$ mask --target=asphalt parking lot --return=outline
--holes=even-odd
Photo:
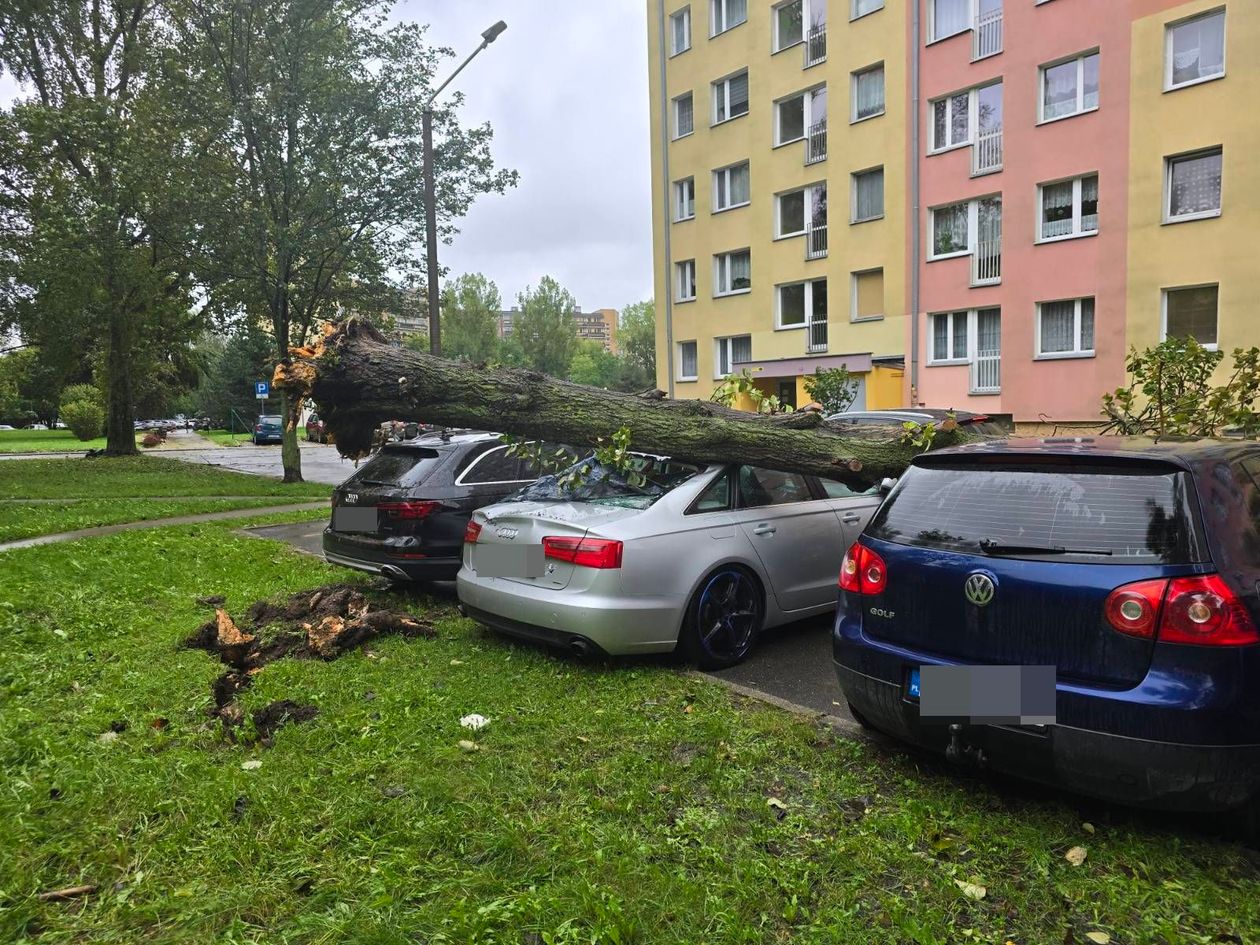
[[[208,446],[209,441],[194,432],[181,430],[170,433],[166,444],[152,454],[194,463],[201,463],[255,475],[281,478],[283,474],[280,445],[274,444],[255,446],[243,434],[239,445],[232,447]],[[335,446],[312,443],[300,439],[303,478],[308,481],[337,485],[354,472],[355,463],[339,456]]]

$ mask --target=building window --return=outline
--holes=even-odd
[[[971,26],[971,0],[929,0],[930,36],[930,43],[969,30]]]
[[[855,122],[881,115],[885,113],[885,76],[884,63],[879,64],[852,74],[852,121]]]
[[[884,318],[884,269],[878,268],[852,274],[852,310],[851,317],[853,321],[858,321]]]
[[[1165,89],[1170,90],[1220,77],[1225,74],[1225,9],[1220,9],[1209,13],[1168,25],[1166,33],[1165,69]]]
[[[826,184],[822,183],[776,195],[775,238],[804,235],[811,230],[826,226]]]
[[[1095,300],[1091,298],[1038,303],[1037,310],[1036,358],[1064,358],[1093,356],[1095,348]]]
[[[970,364],[970,394],[991,394],[1000,392],[1001,354],[1001,326],[1000,309],[994,308],[943,313],[930,315],[929,364]]]
[[[932,104],[933,125],[931,149],[935,152],[968,144],[971,140],[970,106],[972,94],[970,90],[936,100]]]
[[[1165,222],[1179,222],[1221,216],[1223,152],[1219,147],[1208,151],[1168,158],[1166,162],[1165,203]]]
[[[929,151],[935,153],[979,142],[983,153],[977,156],[976,171],[986,172],[1001,168],[1001,148],[1000,137],[1003,126],[1003,85],[1000,81],[949,95],[931,102],[931,120]]]
[[[695,215],[695,186],[694,177],[689,177],[674,183],[675,201],[675,222],[693,219]]]
[[[1166,289],[1163,294],[1163,335],[1165,339],[1191,337],[1206,347],[1216,348],[1218,338],[1218,313],[1219,287],[1215,285]]]
[[[746,249],[714,255],[714,296],[721,296],[749,292],[751,287],[751,274],[750,251]]]
[[[875,12],[884,8],[885,4],[885,0],[851,0],[851,19],[857,19],[871,13]]]
[[[931,210],[932,224],[932,258],[939,258],[967,253],[971,250],[970,201],[938,208]]]
[[[671,55],[677,55],[691,48],[691,8],[687,6],[672,14],[670,18]]]
[[[930,361],[934,363],[963,362],[967,360],[969,351],[968,338],[969,313],[965,311],[931,315],[931,346]]]
[[[827,279],[815,280],[784,284],[777,287],[776,296],[776,328],[798,328],[818,322],[825,322],[827,318]]]
[[[714,375],[718,379],[726,377],[733,373],[735,365],[752,361],[751,348],[751,337],[747,335],[730,337],[715,338],[715,352]]]
[[[698,361],[697,352],[698,346],[696,341],[686,341],[678,343],[678,381],[694,381],[698,379]]]
[[[1083,177],[1039,186],[1039,201],[1040,207],[1038,240],[1043,242],[1092,235],[1099,230],[1098,203],[1098,175],[1090,175]]]
[[[685,302],[695,300],[696,296],[696,267],[694,259],[677,262],[675,265],[676,289],[675,300],[679,302]]]
[[[747,205],[750,201],[750,174],[749,163],[747,161],[713,171],[713,213]]]
[[[773,28],[773,50],[777,52],[803,42],[804,37],[803,16],[803,0],[789,0],[774,7],[772,12]]]
[[[693,133],[694,129],[694,118],[693,95],[690,91],[673,100],[674,110],[674,139],[680,138]]]
[[[747,0],[711,0],[710,12],[711,36],[716,36],[747,21]]]
[[[749,107],[748,74],[745,70],[736,74],[713,83],[713,125],[747,114]]]
[[[859,223],[879,219],[884,216],[884,169],[881,167],[853,174],[852,223]]]
[[[1099,53],[1095,51],[1058,63],[1041,67],[1041,122],[1047,122],[1097,109],[1099,105]]]
[[[808,130],[818,123],[826,120],[826,87],[819,87],[776,102],[775,107],[775,142],[776,146],[804,139]]]

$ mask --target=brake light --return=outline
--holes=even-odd
[[[263,432],[263,428],[262,424],[257,424],[254,429],[256,433],[259,433]]]
[[[619,569],[622,564],[623,543],[617,540],[598,538],[581,538],[562,536],[548,536],[541,539],[545,557],[574,564],[578,566],[600,569]]]
[[[1260,643],[1260,635],[1246,608],[1218,573],[1204,576],[1145,581],[1119,587],[1108,596],[1104,609],[1107,620],[1118,631],[1139,637],[1154,638],[1163,643],[1220,646],[1239,646]]]
[[[885,563],[879,555],[867,547],[855,542],[847,551],[843,560],[838,584],[842,590],[863,595],[877,595],[883,593],[887,586],[887,572]]]
[[[441,503],[434,501],[406,501],[380,503],[377,507],[378,511],[389,518],[396,520],[418,520],[426,518],[440,508]]]
[[[466,527],[463,539],[464,543],[476,543],[482,530],[482,525],[475,521],[470,519]]]

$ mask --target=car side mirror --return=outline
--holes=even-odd
[[[894,478],[883,478],[879,485],[879,493],[882,495],[888,495],[896,485],[898,480]]]

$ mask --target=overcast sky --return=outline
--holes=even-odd
[[[505,308],[515,303],[516,293],[548,274],[561,281],[584,309],[619,308],[652,295],[651,209],[645,14],[643,0],[400,0],[394,10],[395,18],[429,23],[432,42],[454,48],[459,56],[446,64],[449,71],[480,42],[480,31],[502,18],[509,28],[460,75],[455,84],[466,96],[461,118],[467,124],[489,121],[494,129],[493,154],[498,164],[519,170],[520,184],[502,196],[485,196],[474,205],[452,245],[440,247],[440,262],[454,274],[478,270],[499,285]],[[0,101],[8,102],[17,91],[8,76],[0,76]]]

